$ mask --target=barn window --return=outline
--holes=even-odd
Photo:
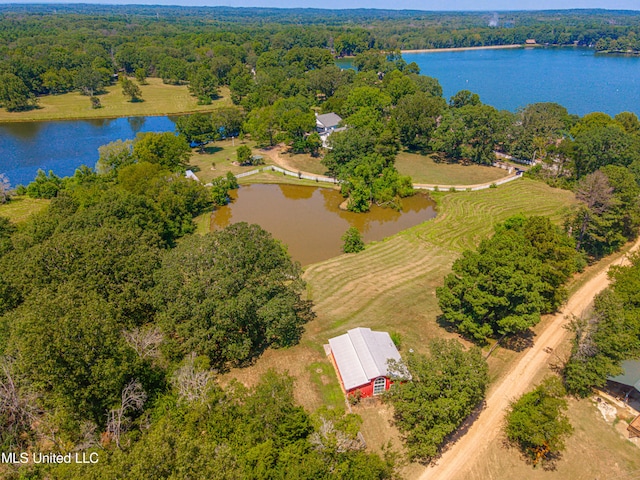
[[[373,395],[378,395],[384,393],[386,385],[386,381],[385,377],[379,377],[375,380],[374,384]]]

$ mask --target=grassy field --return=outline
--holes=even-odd
[[[23,112],[8,112],[4,109],[0,109],[0,122],[98,118],[108,118],[128,116],[168,115],[186,113],[198,111],[211,111],[221,106],[230,106],[231,102],[228,88],[224,87],[220,89],[221,97],[210,105],[197,105],[197,99],[190,95],[187,86],[177,86],[163,84],[161,79],[155,78],[147,78],[148,84],[140,86],[143,102],[131,103],[122,93],[122,88],[118,85],[107,87],[107,93],[98,96],[103,108],[95,109],[91,108],[89,97],[81,95],[76,92],[59,95],[40,96],[38,104],[40,108]]]
[[[472,185],[495,181],[508,175],[506,170],[493,167],[483,166],[474,164],[466,165],[457,164],[437,163],[432,160],[431,156],[425,156],[407,152],[400,152],[396,158],[396,167],[401,174],[410,176],[414,183],[419,183],[443,185]]]
[[[46,207],[51,201],[44,199],[35,199],[24,196],[13,197],[11,201],[3,205],[0,205],[0,215],[7,218],[14,223],[19,223],[27,219],[29,215],[40,211]]]

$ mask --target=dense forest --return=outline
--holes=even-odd
[[[198,97],[207,98],[216,85],[230,85],[236,92],[246,88],[246,76],[263,53],[298,48],[322,48],[334,55],[355,55],[372,49],[388,51],[409,49],[521,44],[533,38],[540,44],[589,46],[608,51],[637,51],[639,47],[640,14],[621,11],[571,11],[480,13],[437,13],[412,11],[350,10],[331,11],[307,9],[301,10],[116,6],[6,6],[0,6],[0,73],[2,77],[0,99],[8,108],[24,108],[29,102],[10,103],[6,100],[11,96],[33,96],[62,93],[74,89],[97,93],[119,73],[157,76],[170,83],[192,82],[204,86]]]

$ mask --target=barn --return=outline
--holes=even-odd
[[[389,375],[388,360],[401,362],[400,354],[387,332],[373,331],[369,328],[358,327],[350,330],[345,334],[330,339],[327,352],[336,370],[343,391],[348,395],[356,395],[358,391],[361,397],[371,397],[385,392],[393,382]],[[408,374],[406,371],[403,377],[408,378]]]

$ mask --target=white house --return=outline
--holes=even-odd
[[[327,148],[327,140],[330,134],[334,132],[339,131],[345,130],[345,127],[339,127],[340,122],[342,122],[342,118],[338,115],[334,113],[330,113],[318,115],[316,111],[316,129],[322,139],[323,147]]]

